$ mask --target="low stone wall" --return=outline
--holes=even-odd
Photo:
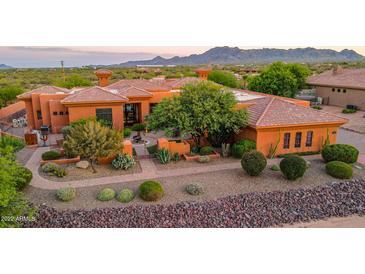
[[[188,142],[184,141],[183,141],[180,143],[170,140],[170,141],[165,138],[159,138],[157,142],[158,148],[159,149],[166,149],[171,153],[169,154],[174,154],[179,153],[177,154],[182,155],[190,153],[190,145]]]

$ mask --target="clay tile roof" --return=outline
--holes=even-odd
[[[248,107],[249,117],[249,124],[256,127],[263,127],[282,126],[306,124],[327,123],[346,123],[347,120],[332,114],[295,104],[291,102],[273,97],[267,97],[256,99],[249,101],[254,104]]]
[[[123,88],[126,86],[133,86],[137,88],[147,90],[145,91],[165,90],[167,91],[171,89],[170,88],[163,85],[163,80],[161,84],[160,81],[152,81],[144,79],[133,79],[127,80],[129,79],[124,79],[110,85],[106,87],[110,89],[114,89],[118,90]]]
[[[59,87],[51,86],[43,86],[22,94],[18,96],[19,99],[28,98],[30,98],[32,94],[51,94],[64,93],[68,93],[72,92],[68,89]]]
[[[129,100],[125,97],[114,93],[112,91],[98,86],[93,86],[95,87],[86,88],[78,91],[62,100],[61,102],[66,104],[71,103],[85,103],[106,102],[125,102]]]
[[[340,68],[342,69],[337,69],[337,72],[333,70],[326,71],[320,74],[311,76],[307,79],[307,83],[311,85],[318,86],[328,86],[345,87],[350,88],[365,89],[365,68],[353,69],[346,69]]]
[[[166,85],[171,87],[172,88],[180,88],[184,86],[184,85],[195,81],[199,81],[199,78],[193,77],[182,77],[184,78],[171,79],[167,79],[166,81]]]
[[[152,97],[152,94],[149,92],[143,89],[138,88],[133,86],[126,86],[117,90],[118,94],[123,96],[126,97]]]

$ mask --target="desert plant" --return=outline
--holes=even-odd
[[[124,138],[130,137],[132,130],[129,128],[124,128],[123,133]]]
[[[307,168],[307,163],[302,157],[294,155],[284,158],[280,163],[280,169],[285,177],[289,180],[295,180],[299,178],[303,177],[304,174]]]
[[[133,125],[131,129],[132,131],[136,131],[138,136],[140,136],[140,132],[145,130],[146,126],[146,125],[141,123],[137,123]]]
[[[200,150],[200,155],[209,155],[213,153],[214,152],[214,148],[210,146],[204,146],[206,147],[202,147]]]
[[[116,192],[113,189],[109,188],[105,188],[101,190],[98,195],[97,198],[100,201],[108,201],[112,200],[116,196]]]
[[[222,143],[221,147],[222,149],[222,156],[224,157],[228,157],[230,154],[230,144],[228,143]]]
[[[121,169],[126,170],[134,166],[135,165],[135,161],[133,157],[127,154],[118,154],[116,158],[112,161],[112,166],[116,169]]]
[[[253,176],[258,176],[265,168],[267,164],[267,161],[265,157],[261,152],[254,150],[253,151],[247,152],[244,154],[241,160],[241,165],[248,175]]]
[[[17,138],[5,135],[4,136],[0,136],[0,148],[4,148],[8,146],[9,146],[13,147],[14,151],[15,152],[16,152],[22,149],[25,145],[24,141],[21,140]]]
[[[355,113],[358,111],[355,109],[346,109],[348,108],[342,110],[343,115],[344,114],[350,114]]]
[[[170,162],[171,158],[169,151],[166,149],[161,149],[157,151],[156,156],[160,163],[162,164],[166,164]]]
[[[198,156],[200,157],[196,160],[200,163],[206,163],[210,162],[210,157],[207,155],[201,155],[203,156]]]
[[[122,189],[118,195],[117,200],[120,202],[124,203],[128,203],[133,200],[135,196],[133,190],[126,188],[124,189]]]
[[[256,144],[254,141],[248,140],[243,140],[236,142],[232,147],[232,154],[234,157],[239,158],[241,159],[244,153],[251,151],[256,149]]]
[[[27,186],[28,186],[33,176],[31,171],[27,168],[19,165],[16,169],[15,172],[14,176],[17,190],[22,190]]]
[[[270,170],[275,171],[280,171],[280,170],[279,166],[278,166],[274,164],[274,166],[273,164],[270,168]]]
[[[318,110],[322,110],[322,107],[320,106],[312,106],[313,109]]]
[[[58,164],[50,163],[47,163],[43,164],[41,168],[42,170],[42,172],[46,173],[50,173],[54,171],[56,169],[60,167]]]
[[[96,172],[94,165],[98,158],[102,157],[106,157],[119,152],[123,146],[121,133],[107,127],[103,126],[98,122],[91,120],[87,120],[84,125],[81,123],[77,125],[72,127],[69,135],[63,144],[66,154],[70,154],[77,155],[88,160],[92,169],[94,173]]]
[[[53,150],[49,150],[51,151],[44,152],[41,157],[42,157],[42,160],[53,160],[60,159],[61,157],[61,153],[59,151]]]
[[[164,190],[161,184],[157,181],[146,181],[140,185],[139,188],[139,194],[142,199],[146,201],[156,201],[161,199],[164,195]]]
[[[0,147],[0,157],[3,157],[8,159],[12,161],[15,161],[16,158],[14,148],[13,146],[8,145],[4,147]]]
[[[172,157],[172,159],[175,163],[176,162],[181,160],[180,154],[178,153],[174,153]]]
[[[204,193],[203,188],[199,183],[190,183],[192,184],[188,184],[185,188],[186,192],[190,194],[190,195],[194,195],[194,196],[203,194]]]
[[[76,196],[76,189],[73,187],[66,187],[58,189],[56,194],[58,199],[65,202],[73,200]]]
[[[347,163],[354,163],[356,162],[358,158],[359,152],[354,146],[345,144],[331,144],[333,145],[328,145],[324,147],[321,153],[323,158],[325,162],[339,161]]]
[[[353,171],[351,165],[348,164],[340,161],[331,161],[333,162],[328,162],[326,165],[326,172],[333,177],[340,179],[348,179],[352,178],[353,174]]]
[[[56,168],[52,171],[52,173],[53,175],[60,178],[64,177],[68,174],[67,173],[66,169],[60,166]]]
[[[66,126],[61,129],[61,133],[63,134],[63,137],[65,140],[70,133],[72,127],[70,126]]]

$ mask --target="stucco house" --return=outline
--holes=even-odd
[[[348,105],[352,105],[357,106],[360,110],[365,110],[365,68],[360,68],[356,69],[350,68],[343,68],[339,66],[335,66],[332,70],[329,70],[317,75],[313,75],[307,79],[307,83],[315,88],[316,94],[319,97],[323,98],[323,104],[344,107],[344,108]]]
[[[149,80],[144,79],[122,80],[109,85],[108,79],[113,73],[108,70],[96,70],[100,85],[81,89],[71,90],[49,86],[42,87],[20,95],[19,99],[25,102],[29,129],[39,129],[43,125],[51,126],[52,132],[59,133],[62,128],[71,122],[83,118],[96,117],[110,122],[118,130],[135,123],[143,123],[145,116],[152,112],[154,106],[164,98],[178,95],[182,87],[189,82],[206,79],[210,70],[202,69],[197,71],[199,78],[193,77],[174,79],[157,78]],[[309,102],[295,99],[276,96],[245,90],[231,89],[237,100],[237,108],[247,108],[249,115],[249,125],[236,135],[234,139],[250,139],[257,142],[257,148],[267,156],[275,146],[277,155],[296,152],[319,151],[327,137],[331,143],[335,143],[339,126],[347,122],[347,120],[309,107]]]

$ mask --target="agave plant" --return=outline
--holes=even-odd
[[[157,159],[159,160],[161,164],[166,164],[170,162],[171,158],[169,151],[166,149],[160,149],[156,154]]]
[[[135,161],[133,157],[127,154],[118,154],[116,158],[112,161],[112,166],[116,169],[122,169],[126,170],[134,166],[135,165]]]

